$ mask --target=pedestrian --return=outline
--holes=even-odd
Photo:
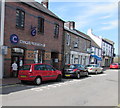
[[[18,67],[16,62],[15,61],[12,65],[12,69],[13,77],[17,77],[17,73]]]

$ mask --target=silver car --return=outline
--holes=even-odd
[[[86,67],[88,71],[88,73],[97,73],[95,74],[99,73],[103,73],[103,68],[96,64],[90,64],[86,66]]]

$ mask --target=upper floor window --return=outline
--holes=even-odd
[[[25,18],[25,12],[23,10],[19,9],[17,9],[16,12],[16,26],[20,28],[24,28]]]
[[[74,42],[74,48],[78,48],[78,42]]]
[[[74,42],[74,48],[78,48],[79,40],[79,38],[77,38]]]
[[[66,43],[69,47],[70,43],[70,36],[67,32],[66,39]]]
[[[59,24],[56,24],[55,22],[54,29],[54,38],[58,38],[59,34]]]
[[[38,33],[44,33],[44,18],[38,17]]]

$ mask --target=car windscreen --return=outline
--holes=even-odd
[[[31,65],[24,65],[19,69],[22,70],[30,70]]]
[[[77,65],[65,65],[64,69],[76,69],[77,67]]]
[[[86,65],[88,66],[84,66],[87,67],[93,67],[93,65]]]

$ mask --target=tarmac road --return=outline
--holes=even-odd
[[[118,70],[109,70],[111,69],[104,71],[104,73],[103,74],[93,75],[95,74],[90,74],[89,77],[83,77],[79,79],[70,79],[72,78],[65,79],[64,78],[62,82],[57,82],[53,81],[49,82],[44,82],[42,85],[38,86],[32,84],[28,84],[22,85],[24,84],[18,84],[5,86],[1,89],[3,90],[1,96],[2,94],[2,105],[5,106],[118,106]]]

